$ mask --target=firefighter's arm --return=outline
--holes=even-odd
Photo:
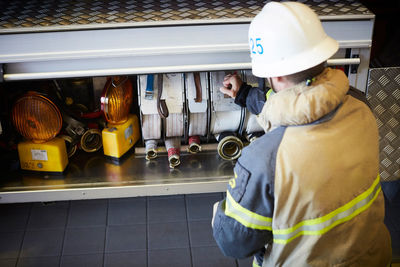
[[[268,88],[264,88],[264,80],[261,78],[259,78],[258,87],[253,87],[245,83],[242,84],[236,96],[235,101],[236,104],[242,107],[246,107],[251,113],[257,115],[261,112],[264,105],[267,100],[267,97],[272,93],[272,89]]]
[[[250,112],[256,115],[260,113],[266,100],[266,90],[264,90],[264,79],[260,78],[258,82],[260,86],[254,87],[246,83],[244,83],[236,73],[233,74],[229,74],[224,77],[223,85],[220,89],[221,92],[235,99],[236,104],[242,107],[247,107]]]
[[[257,192],[251,192],[254,184],[248,188],[250,176],[248,171],[246,170],[237,163],[235,167],[235,178],[230,180],[226,198],[222,201],[217,203],[213,220],[213,234],[216,241],[221,250],[226,256],[230,256],[236,258],[245,258],[250,256],[257,252],[270,242],[272,237],[271,229],[272,219],[268,216],[272,216],[272,210],[264,209],[265,200],[261,199],[262,195]],[[256,208],[258,206],[261,208]]]

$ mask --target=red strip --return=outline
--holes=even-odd
[[[200,144],[200,137],[198,136],[190,136],[188,142],[190,146],[192,143]]]
[[[178,155],[179,157],[180,153],[180,150],[177,148],[172,148],[168,149],[168,157],[172,156],[173,155]]]

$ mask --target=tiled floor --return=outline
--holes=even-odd
[[[253,259],[235,260],[222,255],[213,239],[211,225],[212,205],[223,198],[222,192],[213,194],[205,194],[112,199],[43,203],[7,204],[0,205],[0,267],[7,267],[71,267],[97,267],[101,266],[120,267],[124,266],[135,267],[213,267],[250,267]],[[400,197],[396,188],[390,183],[382,186],[385,192],[386,208],[386,222],[392,235],[392,241],[394,257],[392,266],[400,266],[400,232],[399,227]]]
[[[237,261],[222,255],[213,238],[210,224],[212,213],[212,205],[223,198],[222,193],[209,194],[183,195],[160,197],[150,197],[41,203],[11,204],[0,204],[0,266],[35,267],[57,266],[66,267],[92,267],[105,266],[118,267],[122,266],[137,267],[160,267],[164,266],[175,267],[235,266],[240,267],[251,266],[252,259]]]

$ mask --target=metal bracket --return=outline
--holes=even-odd
[[[3,68],[3,64],[0,64],[0,82],[4,82],[4,76],[3,78],[4,73]]]
[[[350,73],[353,74],[357,74],[358,70],[359,64],[353,64],[355,65],[351,65],[350,69]],[[353,56],[352,54],[352,58],[359,58],[359,55],[358,54],[354,54]]]

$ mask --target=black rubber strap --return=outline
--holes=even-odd
[[[162,118],[166,118],[169,116],[169,112],[165,101],[164,99],[161,99],[163,88],[163,74],[158,74],[158,91],[157,102],[157,106],[158,112],[161,117]]]
[[[196,103],[201,102],[202,102],[202,92],[200,76],[199,72],[194,72],[194,79],[196,91],[196,96],[195,101]]]

